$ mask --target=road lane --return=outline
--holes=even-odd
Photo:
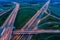
[[[3,34],[0,39],[1,40],[10,40],[13,28],[13,26],[12,26],[14,23],[17,13],[19,9],[19,4],[15,2],[13,3],[16,4],[15,8],[14,9],[9,16],[2,26],[2,28],[6,29],[5,30]]]
[[[30,35],[31,36],[32,34],[39,34],[39,33],[60,33],[60,30],[52,30],[52,29],[48,29],[48,30],[46,29],[46,30],[40,29],[40,30],[30,30],[30,31],[27,31],[25,30],[25,31],[20,31],[19,29],[18,31],[13,31],[14,32],[14,34],[26,34],[26,35]],[[22,38],[22,39],[24,39]],[[23,36],[22,36],[23,37]],[[28,39],[29,39],[29,38]]]

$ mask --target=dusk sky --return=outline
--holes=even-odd
[[[1,1],[8,1],[6,2],[11,1],[33,1],[31,0],[0,0]],[[35,1],[47,1],[45,0],[32,0]],[[53,1],[57,2],[58,1],[59,3],[60,0],[50,0]]]

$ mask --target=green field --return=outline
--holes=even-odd
[[[29,19],[41,8],[43,4],[39,5],[41,4],[27,4],[25,3],[24,5],[24,3],[20,5],[20,9],[17,15],[14,25],[16,28],[17,29],[19,29],[23,27],[26,23],[26,21],[27,23]]]
[[[35,10],[31,8],[22,8],[21,10],[20,8],[18,15],[17,16],[14,24],[16,24],[14,26],[19,29],[19,28],[23,27],[26,22],[36,13],[36,10]]]
[[[49,34],[45,33],[43,34],[38,34],[33,36],[31,40],[60,40],[60,34],[51,34],[53,33]]]

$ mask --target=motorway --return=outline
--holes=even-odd
[[[9,16],[6,20],[2,26],[2,28],[7,27],[12,23],[13,24],[18,11],[19,5],[16,4],[16,6]],[[13,21],[13,19],[14,19],[14,20]]]
[[[20,30],[16,31],[18,30],[13,31],[13,34],[25,34],[29,35],[34,34],[45,33],[60,33],[60,30],[50,30],[52,29],[48,30],[50,29],[46,30],[41,29],[39,30],[33,30],[27,31],[29,30],[25,31],[27,30],[22,31]]]
[[[44,13],[48,8],[48,6],[50,2],[50,0],[47,0],[49,1],[45,3],[47,4],[43,5],[43,7],[39,10],[38,10],[36,14],[27,22],[25,26],[22,26],[24,27],[20,29],[19,32],[21,29],[22,33],[24,30],[36,30],[37,28],[37,26],[40,21],[40,20],[42,17]],[[22,34],[24,35],[20,36],[19,40],[30,40],[32,36],[33,35],[26,35]],[[38,23],[38,21],[39,21],[39,22]],[[18,30],[17,29],[17,31],[18,31]],[[21,35],[21,34],[20,33],[20,35]]]
[[[2,33],[2,35],[0,39],[1,40],[10,40],[11,38],[13,27],[16,16],[19,9],[19,3],[14,2],[14,4],[16,4],[15,8],[13,10],[9,16],[3,24],[2,27],[4,29]]]

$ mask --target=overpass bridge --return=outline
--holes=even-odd
[[[39,29],[41,30],[28,30],[30,31],[26,30],[22,31],[20,30],[16,31],[18,30],[13,31],[13,34],[31,34],[29,35],[34,34],[46,33],[60,33],[60,30],[52,30],[51,29],[49,30],[50,29],[46,30]]]
[[[37,11],[37,13],[23,26],[23,28],[22,28],[18,31],[18,30],[16,30],[16,33],[19,34],[20,33],[19,31],[21,30],[22,33],[24,30],[28,30],[28,31],[31,30],[30,32],[27,32],[30,33],[32,30],[37,30],[38,28],[37,26],[41,20],[41,18],[42,18],[45,11],[47,11],[48,7],[49,6],[50,0],[47,1],[40,10]],[[19,36],[19,39],[18,40],[30,40],[33,35],[25,35],[25,34],[20,34],[20,35],[22,35],[22,36]],[[13,33],[15,33],[15,31]],[[24,32],[25,33],[26,31]],[[17,33],[18,32],[18,33]]]

